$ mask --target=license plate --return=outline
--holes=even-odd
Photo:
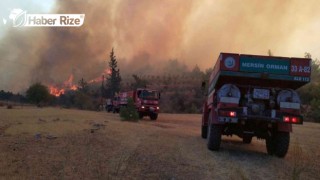
[[[254,89],[253,94],[253,98],[258,99],[269,99],[270,97],[270,91],[267,89]]]
[[[150,111],[154,111],[155,109],[152,107],[150,107]]]

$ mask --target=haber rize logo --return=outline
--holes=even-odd
[[[14,9],[10,12],[9,19],[11,19],[13,23],[13,27],[20,27],[25,25],[27,21],[26,11],[24,11],[21,9]]]
[[[21,27],[25,26],[28,27],[78,27],[82,26],[84,22],[85,14],[29,14],[25,11],[21,9],[12,9],[8,18],[12,20],[12,23],[13,27]],[[5,25],[8,21],[4,18],[3,17],[3,22]]]

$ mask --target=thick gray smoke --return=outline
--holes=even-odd
[[[107,67],[110,51],[114,46],[121,73],[126,74],[139,73],[143,74],[162,73],[163,62],[169,59],[177,59],[192,67],[197,64],[203,69],[212,67],[220,51],[231,52],[261,54],[266,54],[269,48],[275,55],[288,56],[303,56],[305,51],[313,53],[315,42],[319,42],[318,32],[313,30],[320,26],[316,24],[319,13],[317,9],[318,0],[311,0],[307,2],[302,0],[282,1],[274,0],[265,2],[248,0],[213,0],[204,0],[200,1],[190,0],[161,0],[157,1],[143,0],[136,1],[130,0],[58,0],[51,13],[82,13],[86,14],[84,26],[77,28],[11,28],[1,40],[0,45],[0,89],[15,91],[22,91],[32,83],[38,81],[48,84],[61,84],[73,74],[75,82],[83,77],[88,80],[99,77]],[[33,13],[37,13],[35,9]]]

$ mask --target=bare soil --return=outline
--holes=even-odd
[[[118,114],[50,108],[33,108],[29,107],[21,109],[0,109],[0,179],[316,179],[320,179],[320,140],[320,124],[310,123],[305,123],[301,126],[294,126],[294,131],[291,135],[291,142],[289,151],[286,157],[282,159],[267,155],[264,140],[253,139],[251,144],[243,144],[241,139],[237,137],[223,137],[220,152],[209,151],[206,146],[206,140],[200,137],[201,115],[177,114],[160,114],[157,121],[152,121],[146,118],[137,123],[121,121]]]

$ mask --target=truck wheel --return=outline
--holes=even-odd
[[[208,138],[207,137],[208,130],[208,126],[206,126],[202,125],[201,130],[201,137],[204,139]]]
[[[209,124],[208,129],[208,133],[207,137],[208,141],[207,146],[209,150],[218,151],[220,147],[221,142],[222,126],[211,124]]]
[[[243,138],[243,143],[246,144],[250,144],[252,140],[252,136],[244,135]]]
[[[278,132],[275,140],[275,152],[274,152],[276,156],[283,158],[286,154],[288,150],[290,141],[290,136],[289,132]]]
[[[158,114],[151,114],[150,117],[151,120],[156,120],[158,116]]]
[[[209,150],[218,151],[220,147],[221,141],[221,136],[222,128],[221,126],[212,124],[213,125],[210,125],[208,129],[208,133],[207,138],[208,138],[208,142],[207,146]]]

